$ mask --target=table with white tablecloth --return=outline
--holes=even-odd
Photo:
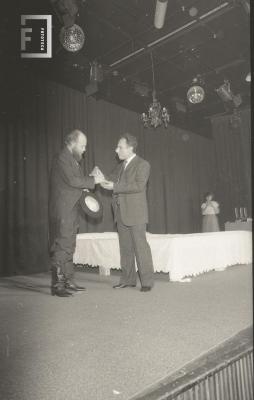
[[[169,279],[172,281],[179,281],[188,276],[194,276],[210,270],[222,270],[229,266],[240,264],[248,264],[252,262],[252,236],[251,232],[245,231],[225,231],[221,232],[202,233],[186,234],[153,234],[147,233],[147,238],[151,248],[155,272],[160,272],[169,273]],[[116,232],[107,232],[103,233],[83,233],[77,235],[76,248],[74,255],[74,263],[102,267],[106,272],[110,273],[110,269],[120,269],[120,260],[118,236]]]

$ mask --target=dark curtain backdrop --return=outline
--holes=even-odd
[[[0,155],[1,159],[0,180],[1,229],[0,274],[5,275],[45,271],[49,269],[48,250],[48,182],[52,157],[61,148],[65,134],[76,127],[87,133],[88,139],[87,153],[84,162],[84,168],[88,173],[96,164],[106,173],[110,172],[116,163],[116,159],[114,150],[120,134],[127,131],[136,135],[139,141],[139,154],[151,163],[151,174],[148,190],[148,197],[150,213],[149,233],[182,233],[199,232],[201,225],[200,206],[203,194],[206,190],[214,190],[222,209],[220,220],[222,228],[225,221],[234,219],[233,210],[235,206],[246,205],[250,210],[250,132],[249,111],[242,112],[242,124],[237,133],[232,134],[227,118],[223,117],[213,120],[214,139],[210,139],[173,127],[168,129],[144,130],[137,114],[103,101],[87,98],[81,93],[56,83],[38,80],[31,76],[28,85],[0,122]],[[115,231],[110,204],[110,194],[98,188],[97,193],[104,203],[104,215],[102,221],[94,222],[81,215],[80,232]]]
[[[252,212],[251,191],[251,125],[250,110],[243,110],[240,114],[241,122],[237,128],[232,129],[230,121],[230,116],[223,116],[212,119],[214,143],[215,143],[215,164],[216,168],[215,173],[217,177],[216,191],[220,197],[218,199],[221,204],[221,216],[224,221],[232,219],[232,212],[235,207],[246,207],[250,216]]]

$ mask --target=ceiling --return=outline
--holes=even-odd
[[[232,111],[233,104],[228,105],[223,102],[215,90],[228,78],[233,94],[240,94],[242,101],[240,107],[246,107],[250,101],[250,84],[245,81],[246,74],[250,71],[250,47],[249,4],[248,0],[169,0],[164,26],[161,30],[154,27],[154,16],[156,0],[76,0],[78,12],[75,23],[81,26],[86,36],[85,44],[79,52],[73,53],[66,51],[59,42],[59,32],[63,24],[51,2],[46,0],[22,0],[22,6],[18,7],[20,14],[53,14],[53,59],[18,59],[19,68],[30,68],[47,77],[94,96],[98,99],[103,99],[140,113],[147,110],[152,98],[152,90],[153,86],[151,62],[151,53],[153,58],[155,83],[157,97],[161,104],[167,107],[171,115],[171,123],[183,127],[202,126],[202,121],[213,115]],[[202,78],[206,96],[202,103],[194,105],[188,102],[186,94],[193,80],[199,74]],[[96,59],[103,67],[103,81],[99,83],[96,91],[90,87],[90,63]],[[0,33],[4,34],[9,22],[5,17]],[[11,57],[10,42],[5,51]],[[65,0],[69,3],[75,0]],[[15,43],[15,34],[12,39]]]

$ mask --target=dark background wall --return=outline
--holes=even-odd
[[[241,123],[238,129],[232,132],[228,116],[213,118],[213,135],[211,139],[173,127],[150,130],[144,129],[137,114],[105,102],[86,97],[81,93],[56,83],[39,80],[29,76],[29,84],[26,84],[16,99],[10,102],[9,107],[0,122],[0,190],[1,220],[0,275],[6,275],[49,270],[48,255],[48,227],[47,222],[48,182],[50,167],[53,155],[60,150],[65,134],[76,127],[87,133],[88,146],[83,168],[88,172],[97,164],[105,172],[111,171],[116,162],[114,150],[120,134],[127,131],[137,136],[139,143],[139,154],[151,163],[151,173],[148,190],[150,217],[148,231],[152,233],[182,233],[199,232],[201,225],[200,205],[204,191],[213,190],[221,206],[220,222],[222,230],[225,221],[234,219],[234,206],[247,206],[250,213],[251,196],[250,167],[250,110],[241,111]],[[112,218],[109,193],[97,188],[97,192],[104,204],[104,215],[102,220],[96,223],[81,215],[81,231],[86,232],[115,230]]]

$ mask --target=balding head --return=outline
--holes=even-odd
[[[81,131],[76,129],[69,133],[65,138],[65,143],[73,155],[74,157],[78,162],[81,161],[83,153],[86,151],[87,139],[86,135]]]
[[[64,142],[66,145],[70,145],[77,142],[79,138],[79,137],[84,136],[86,139],[86,135],[81,131],[77,129],[76,129],[72,131],[65,136]]]

